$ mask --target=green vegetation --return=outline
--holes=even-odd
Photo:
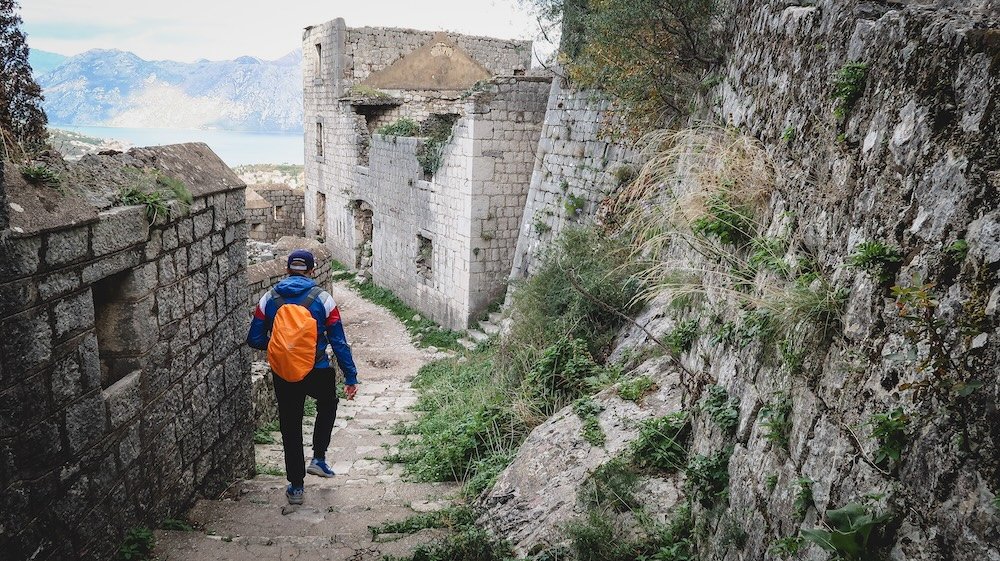
[[[784,559],[797,555],[803,546],[804,540],[801,536],[796,535],[779,539],[772,543],[768,550],[769,553],[778,557]]]
[[[854,253],[849,258],[847,262],[848,265],[862,270],[878,281],[880,284],[888,282],[896,274],[902,261],[902,255],[899,249],[877,241],[867,241],[858,245]]]
[[[475,517],[470,508],[463,506],[446,508],[441,510],[427,513],[418,513],[402,521],[386,522],[378,526],[369,526],[373,541],[378,541],[379,536],[390,534],[412,534],[428,528],[436,528],[465,529],[473,526]]]
[[[361,84],[355,84],[349,89],[348,94],[349,97],[370,99],[385,99],[393,97],[387,93],[367,85]]]
[[[778,476],[775,474],[769,474],[765,479],[765,485],[768,491],[773,491],[776,487],[778,480]]]
[[[377,134],[389,136],[397,136],[408,137],[417,136],[420,131],[420,127],[418,123],[408,117],[403,117],[390,124],[384,125],[375,130]]]
[[[946,253],[954,262],[959,263],[965,260],[968,253],[969,245],[967,241],[963,239],[958,239],[946,248]]]
[[[709,198],[707,205],[707,213],[692,222],[692,230],[697,234],[708,237],[714,237],[724,244],[738,246],[744,245],[754,236],[753,215],[750,209],[732,200],[723,194],[716,194]]]
[[[635,402],[639,402],[650,390],[655,389],[655,384],[650,377],[644,375],[624,381],[620,382],[618,389],[618,394],[622,399]]]
[[[630,165],[621,165],[614,170],[614,175],[616,183],[620,188],[632,182],[638,175],[634,167]]]
[[[423,366],[413,383],[421,395],[415,408],[424,412],[410,429],[415,437],[402,440],[398,453],[389,459],[403,463],[410,477],[424,481],[449,480],[464,481],[466,494],[479,494],[504,469],[529,431],[558,409],[611,384],[621,376],[617,368],[602,365],[623,319],[607,310],[604,303],[628,314],[642,304],[637,298],[640,286],[626,263],[627,254],[615,238],[590,229],[566,229],[556,240],[555,248],[544,256],[539,272],[515,291],[512,315],[515,319],[508,336],[461,358],[447,359]],[[598,433],[592,429],[588,435],[598,442]]]
[[[157,174],[156,179],[157,186],[167,189],[174,199],[181,202],[186,208],[190,208],[193,202],[193,196],[188,187],[181,181],[172,177],[167,176],[163,174]]]
[[[42,164],[35,165],[25,165],[19,166],[19,170],[22,177],[29,183],[33,185],[54,188],[58,188],[61,183],[61,177],[57,172]]]
[[[437,172],[443,161],[443,155],[444,149],[451,137],[453,128],[458,119],[458,115],[452,114],[433,115],[421,124],[420,135],[426,137],[426,141],[418,148],[416,156],[426,177],[430,176]]]
[[[794,126],[790,125],[783,130],[781,137],[781,140],[786,143],[789,144],[795,140],[797,131]]]
[[[728,499],[729,474],[728,473],[729,459],[732,453],[732,448],[727,448],[710,455],[695,455],[690,458],[685,472],[687,479],[687,492],[692,499],[698,501],[708,509]]]
[[[877,441],[878,445],[874,455],[874,460],[877,465],[884,467],[898,464],[901,460],[902,452],[908,441],[908,430],[910,418],[900,406],[885,413],[873,414],[868,423],[871,430],[871,437]]]
[[[561,0],[535,0],[545,15],[562,20],[561,59],[567,66],[571,80],[582,88],[604,91],[617,100],[624,121],[633,137],[671,121],[687,113],[689,101],[699,90],[704,76],[719,59],[725,40],[716,34],[720,28],[718,3],[708,0],[697,0],[678,4],[659,0],[610,0],[602,2],[565,2]]]
[[[678,509],[671,520],[664,524],[654,522],[640,512],[638,517],[643,519],[638,537],[634,532],[627,532],[622,523],[603,510],[591,508],[585,518],[576,520],[567,525],[565,532],[570,537],[573,558],[582,561],[633,561],[637,560],[676,561],[688,561],[693,559],[694,542],[690,511],[686,508]]]
[[[276,441],[272,434],[274,432],[279,430],[279,425],[277,420],[276,420],[256,429],[254,435],[254,444],[274,444]]]
[[[139,527],[130,529],[125,537],[124,541],[119,548],[117,558],[122,561],[144,561],[148,560],[155,546],[155,537],[152,531],[146,527]]]
[[[663,337],[663,341],[674,353],[679,354],[689,351],[698,335],[698,320],[690,319],[679,323],[669,332]]]
[[[837,72],[834,78],[832,96],[836,102],[834,112],[838,119],[845,118],[863,93],[868,72],[868,67],[867,63],[850,62],[841,67]]]
[[[147,219],[153,224],[160,217],[168,217],[170,213],[165,196],[160,191],[146,192],[136,187],[130,187],[119,192],[115,201],[116,206],[145,206]]]
[[[388,289],[376,285],[370,282],[359,284],[351,282],[352,287],[364,298],[387,309],[404,324],[419,346],[424,347],[434,346],[441,349],[462,350],[458,340],[463,336],[462,332],[447,330],[441,327],[431,319],[424,317],[406,304]]]
[[[687,442],[689,438],[691,429],[688,415],[682,411],[662,417],[646,420],[639,427],[639,436],[631,445],[630,451],[633,463],[639,467],[659,470],[666,472],[674,472],[685,468],[687,461]]]
[[[593,446],[604,446],[606,440],[606,436],[600,425],[598,416],[604,409],[602,406],[589,397],[584,397],[575,401],[573,405],[573,410],[583,422],[583,438]]]
[[[616,457],[606,462],[596,469],[583,483],[580,488],[579,495],[580,500],[589,510],[600,509],[607,509],[617,512],[625,512],[639,509],[642,505],[635,495],[635,491],[639,481],[639,473],[631,463],[622,457]]]
[[[792,403],[787,393],[780,392],[775,395],[775,399],[763,407],[760,411],[759,416],[764,431],[764,438],[769,442],[787,450],[789,443],[789,435],[792,424],[790,418]]]
[[[812,486],[814,481],[808,478],[800,478],[796,480],[797,489],[795,496],[794,507],[796,517],[800,518],[804,517],[809,508],[813,507],[814,501]]]
[[[818,545],[841,559],[848,561],[875,559],[875,552],[880,545],[880,531],[893,516],[889,513],[875,515],[859,503],[850,503],[839,509],[828,510],[824,518],[828,529],[813,529],[802,530],[801,535],[805,540]]]
[[[457,532],[435,543],[418,545],[410,556],[405,557],[383,556],[382,561],[507,561],[513,558],[514,554],[509,544],[505,542],[497,542],[486,531],[479,529],[472,525],[457,528]]]
[[[739,422],[739,399],[735,397],[730,398],[724,387],[716,385],[709,388],[706,395],[699,401],[699,409],[707,414],[714,421],[717,426],[725,432],[734,432]]]
[[[266,466],[262,464],[256,464],[255,469],[257,474],[269,475],[274,476],[285,476],[285,473],[283,469]]]
[[[587,201],[584,196],[570,193],[566,197],[564,204],[565,216],[572,218],[577,218],[582,213]]]

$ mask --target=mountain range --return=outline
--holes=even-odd
[[[72,57],[32,50],[30,60],[45,97],[44,107],[51,125],[104,126],[139,128],[217,129],[237,131],[281,132],[301,132],[303,113],[302,93],[301,50],[296,50],[277,60],[269,61],[247,56],[227,61],[200,60],[193,63],[166,61],[147,61],[128,51],[96,49]]]

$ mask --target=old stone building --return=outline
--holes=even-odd
[[[304,233],[304,191],[279,183],[249,185],[246,191],[246,215],[249,239],[261,241],[275,241],[285,236],[301,237]]]
[[[0,240],[0,544],[3,559],[110,559],[130,529],[153,525],[188,508],[198,495],[216,495],[235,479],[254,471],[248,349],[243,343],[248,323],[244,183],[203,143],[137,149],[109,156],[86,156],[79,163],[67,164],[55,155],[42,163],[59,176],[59,185],[30,185],[9,162],[3,180],[10,225]],[[169,185],[180,200],[125,206],[143,193],[166,193]]]
[[[303,39],[306,136],[306,186],[305,218],[307,235],[323,238],[335,258],[351,266],[369,270],[372,279],[445,326],[459,329],[505,293],[550,88],[550,79],[524,75],[530,61],[530,43],[399,29],[347,28],[343,18],[306,29]],[[378,129],[404,118],[420,124],[419,130],[406,133]]]

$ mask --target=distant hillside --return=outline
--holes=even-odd
[[[65,61],[68,57],[55,53],[34,49],[30,49],[29,54],[29,63],[36,78],[53,70]]]
[[[298,132],[302,130],[302,98],[301,51],[295,51],[275,61],[265,61],[249,56],[230,61],[200,61],[193,63],[166,61],[147,61],[129,52],[114,50],[92,50],[68,59],[37,78],[45,94],[45,109],[51,123],[58,125],[96,125],[144,128],[208,128],[239,131]]]

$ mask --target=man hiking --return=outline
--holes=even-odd
[[[356,395],[357,372],[341,321],[339,309],[331,295],[317,286],[311,277],[315,264],[313,255],[305,250],[295,250],[287,258],[287,276],[262,296],[254,311],[247,339],[248,345],[255,349],[266,350],[273,374],[273,381],[278,410],[288,485],[286,495],[289,504],[303,504],[305,472],[322,477],[334,477],[334,473],[327,463],[325,455],[330,442],[338,404],[335,369],[331,366],[326,347],[331,346],[340,369],[344,373],[346,397],[350,400]],[[313,458],[306,470],[303,449],[302,423],[306,395],[316,398],[317,408],[313,439]]]

